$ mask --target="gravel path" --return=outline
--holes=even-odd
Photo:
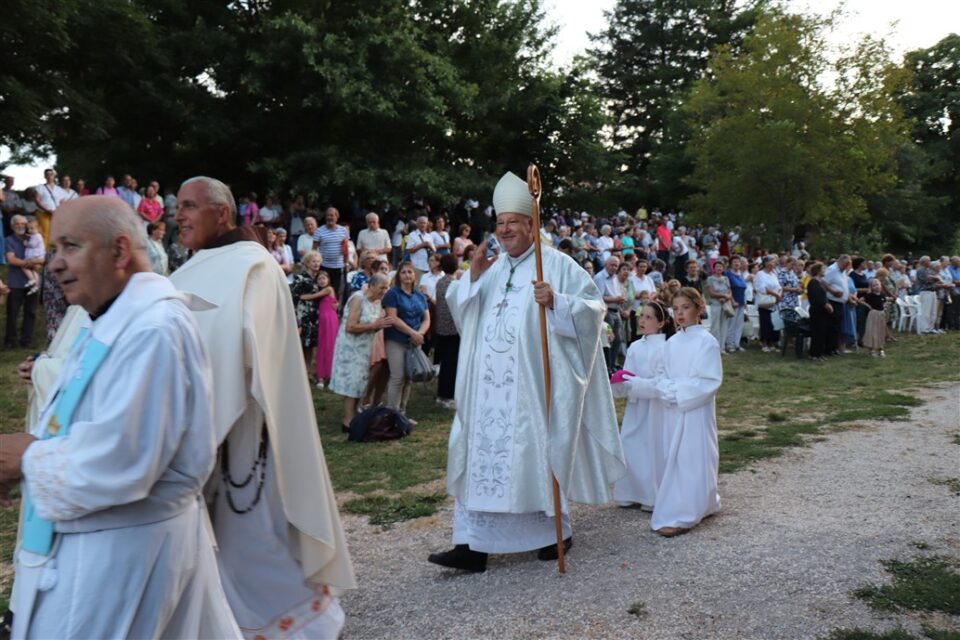
[[[887,580],[879,560],[918,554],[911,542],[927,542],[933,552],[960,554],[960,499],[927,478],[960,477],[960,447],[951,440],[960,430],[960,385],[953,384],[919,392],[928,403],[912,412],[910,422],[879,422],[829,435],[826,439],[741,472],[720,476],[722,511],[686,536],[664,540],[649,530],[649,514],[609,506],[573,508],[575,545],[568,556],[567,576],[558,577],[554,563],[539,562],[533,553],[491,556],[486,574],[468,575],[427,564],[427,554],[450,547],[450,510],[385,531],[369,526],[363,518],[347,516],[345,524],[361,589],[342,598],[348,619],[343,638],[766,638],[817,638],[840,626],[885,630],[904,622],[904,617],[880,617],[849,594],[858,587]],[[646,615],[636,616],[626,612],[637,601],[645,604]]]

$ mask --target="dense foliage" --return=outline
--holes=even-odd
[[[12,0],[0,26],[5,62],[0,81],[0,141],[23,159],[53,150],[61,165],[95,185],[109,172],[128,172],[169,185],[198,172],[217,175],[238,189],[310,192],[322,200],[400,203],[415,193],[441,203],[463,196],[487,199],[492,182],[506,170],[522,171],[530,160],[540,165],[552,202],[602,213],[641,206],[683,207],[701,220],[737,223],[779,245],[801,236],[827,246],[949,249],[960,222],[960,38],[954,34],[896,64],[881,42],[867,39],[834,56],[823,43],[832,20],[789,15],[766,0],[619,0],[588,54],[560,70],[549,61],[556,34],[540,0],[371,0],[360,3],[306,0]]]

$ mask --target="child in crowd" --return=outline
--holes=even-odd
[[[39,224],[36,220],[29,220],[27,228],[27,238],[24,244],[25,249],[24,256],[25,260],[45,259],[46,255],[44,243]],[[26,288],[26,294],[31,295],[35,294],[39,291],[40,281],[40,267],[21,267],[28,280]]]
[[[660,302],[646,302],[640,307],[637,325],[641,338],[631,344],[627,353],[623,369],[611,378],[613,397],[628,397],[622,424],[621,437],[629,474],[615,483],[613,489],[614,500],[622,507],[637,505],[650,512],[655,504],[665,459],[664,439],[668,436],[663,430],[664,406],[659,398],[657,383],[665,374],[663,354],[667,340],[674,332],[673,322],[666,309]]]
[[[694,288],[683,287],[673,296],[672,304],[678,332],[666,342],[663,354],[666,374],[657,382],[660,400],[664,403],[663,429],[666,451],[663,473],[655,500],[651,526],[660,536],[671,537],[685,533],[703,519],[719,510],[720,500],[717,490],[719,459],[715,398],[722,381],[722,368],[719,343],[699,321],[705,306],[702,294]]]
[[[859,303],[869,308],[863,339],[864,347],[870,349],[870,357],[885,357],[884,348],[888,330],[886,322],[886,315],[884,311],[887,296],[883,289],[879,279],[875,278],[869,281],[869,292],[861,296]]]
[[[320,298],[318,304],[316,367],[317,388],[324,389],[324,383],[329,381],[332,374],[332,367],[336,338],[339,328],[336,293],[328,273],[321,270],[317,277]]]

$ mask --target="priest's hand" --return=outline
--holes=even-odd
[[[537,303],[551,310],[554,308],[554,296],[551,285],[544,281],[538,281],[534,280],[532,282],[534,286],[534,298]]]
[[[493,258],[487,259],[486,254],[489,239],[482,242],[474,252],[470,264],[470,282],[476,282],[486,270],[496,262],[498,255],[495,255]]]
[[[30,356],[18,365],[17,370],[18,375],[24,384],[32,384],[32,370],[34,363],[34,356]]]

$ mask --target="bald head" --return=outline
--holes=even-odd
[[[89,312],[96,314],[122,291],[133,274],[150,271],[143,228],[136,215],[122,200],[104,196],[90,196],[64,203],[57,210],[52,222],[51,235],[53,254],[50,266],[68,301],[81,306]]]

